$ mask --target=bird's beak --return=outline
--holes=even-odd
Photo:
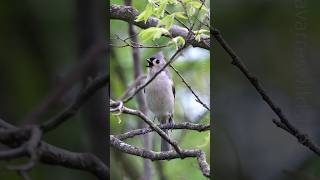
[[[149,63],[148,64],[146,67],[151,68],[153,65],[152,61],[150,61],[150,59],[145,60]]]

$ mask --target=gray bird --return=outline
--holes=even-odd
[[[173,125],[173,119],[172,119],[174,108],[175,90],[173,82],[170,73],[166,67],[155,79],[153,79],[145,88],[145,92],[147,104],[150,110],[161,124],[168,124]],[[166,63],[166,62],[162,53],[163,52],[159,52],[151,57],[152,58],[147,59],[148,64],[147,67],[148,68],[147,75],[147,81],[155,75]],[[168,142],[161,138],[161,151],[170,151],[170,145]],[[168,128],[163,131],[168,135]]]

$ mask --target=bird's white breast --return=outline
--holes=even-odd
[[[173,113],[174,103],[174,97],[172,89],[172,82],[165,72],[161,72],[145,89],[146,95],[147,104],[150,110],[157,116],[172,114]]]

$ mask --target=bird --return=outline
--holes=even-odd
[[[146,99],[146,102],[149,109],[152,112],[159,122],[161,124],[167,124],[170,126],[174,125],[173,117],[174,109],[175,93],[175,89],[174,84],[169,71],[166,67],[161,73],[146,86],[144,90]],[[147,67],[147,76],[146,81],[150,80],[153,76],[163,68],[166,63],[163,53],[161,51],[146,59],[148,63],[146,67]],[[161,151],[170,151],[170,144],[165,140],[161,137]],[[168,129],[163,130],[168,136]]]

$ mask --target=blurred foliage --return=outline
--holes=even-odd
[[[77,43],[79,39],[77,30],[76,13],[77,1],[71,0],[60,0],[52,1],[30,0],[25,1],[9,0],[4,0],[0,2],[0,20],[1,24],[0,33],[0,98],[0,117],[16,125],[24,123],[24,119],[48,94],[51,89],[58,85],[62,77],[74,67],[79,62],[77,48]],[[81,152],[89,151],[92,142],[88,138],[86,123],[83,123],[83,117],[81,113],[53,131],[45,135],[44,139],[55,145],[69,150]],[[32,179],[44,179],[48,180],[65,179],[75,179],[79,180],[96,179],[92,175],[86,172],[42,164],[38,164],[29,174]],[[19,180],[22,178],[15,172],[11,172],[4,169],[5,162],[0,162],[0,180]],[[67,96],[62,102],[51,108],[47,115],[38,121],[43,121],[50,117],[59,110],[65,107],[72,97]],[[78,92],[79,88],[73,88],[74,92]],[[27,161],[25,159],[12,162]]]

